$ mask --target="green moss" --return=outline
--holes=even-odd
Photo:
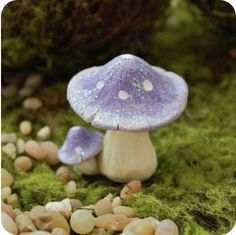
[[[38,163],[34,169],[31,173],[23,173],[15,172],[15,180],[13,189],[17,192],[20,198],[20,204],[22,209],[27,210],[31,208],[36,205],[44,205],[50,201],[56,201],[61,200],[66,197],[64,190],[64,185],[57,177],[52,169],[47,165],[43,163]]]

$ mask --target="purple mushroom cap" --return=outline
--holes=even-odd
[[[77,126],[73,126],[75,127],[70,128],[67,134],[67,136],[65,141],[63,145],[59,150],[58,152],[59,158],[63,163],[70,164],[78,164],[91,158],[97,155],[101,150],[102,149],[103,135],[97,132],[93,132],[83,127]]]
[[[96,67],[92,67],[84,70],[75,75],[71,80],[68,86],[67,93],[67,97],[72,108],[81,118],[88,122],[91,122],[93,126],[106,129],[128,131],[136,132],[147,131],[158,128],[176,119],[184,110],[187,102],[188,92],[188,88],[183,78],[172,72],[167,71],[161,68],[150,65],[142,59],[133,55],[126,54],[116,57],[105,65]]]

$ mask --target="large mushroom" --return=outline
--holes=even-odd
[[[174,73],[165,70],[161,68],[150,65],[142,59],[133,55],[126,54],[118,56],[103,66],[93,67],[84,70],[75,75],[71,80],[68,86],[67,93],[67,97],[72,108],[80,117],[86,121],[91,123],[94,127],[107,129],[103,144],[103,149],[98,160],[100,172],[111,180],[118,182],[125,182],[135,179],[146,180],[155,172],[157,165],[157,159],[156,154],[148,133],[151,130],[159,128],[175,120],[184,110],[187,102],[188,90],[186,83],[181,77]]]

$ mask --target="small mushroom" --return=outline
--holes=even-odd
[[[78,164],[76,166],[81,173],[90,175],[97,174],[98,172],[97,162],[95,156],[101,151],[103,138],[102,134],[97,132],[93,132],[83,127],[75,126],[69,129],[65,142],[58,152],[59,158],[63,163],[70,164]]]
[[[87,122],[91,122],[94,127],[106,129],[108,130],[104,138],[103,149],[102,153],[98,159],[99,169],[101,173],[116,182],[127,182],[134,179],[138,179],[142,181],[146,180],[156,171],[157,163],[156,153],[149,136],[148,131],[162,127],[178,118],[185,108],[187,102],[188,92],[188,88],[183,78],[174,73],[155,66],[150,65],[142,59],[136,56],[125,54],[115,58],[103,66],[93,67],[84,70],[75,75],[69,83],[67,91],[67,97],[71,106],[76,113]]]

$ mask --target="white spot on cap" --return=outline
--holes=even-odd
[[[101,89],[103,88],[105,84],[104,83],[103,81],[100,81],[96,84],[96,88],[100,90]]]
[[[145,91],[152,91],[153,89],[153,85],[151,81],[149,80],[144,80],[142,84],[144,88]]]
[[[129,98],[129,94],[125,91],[124,90],[120,90],[118,96],[119,94],[119,98],[123,100],[125,100]]]
[[[124,54],[120,56],[124,59],[130,59],[134,57],[133,55],[129,54]]]

